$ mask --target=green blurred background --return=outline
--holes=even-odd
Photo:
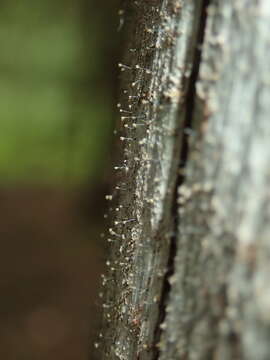
[[[110,51],[102,51],[102,44],[106,43],[105,36],[110,37],[110,42],[115,43],[111,30],[107,33],[109,23],[102,22],[104,15],[113,4],[105,4],[103,9],[94,15],[97,8],[93,2],[81,1],[57,1],[31,0],[19,2],[14,0],[10,0],[1,5],[0,20],[0,42],[1,46],[0,63],[0,115],[1,119],[0,138],[0,178],[2,183],[22,182],[27,183],[32,182],[48,184],[78,184],[95,178],[100,174],[111,131],[111,85],[104,86],[107,75],[109,80],[112,69],[106,66],[106,57],[111,58]]]
[[[120,38],[118,31],[118,1],[102,2],[94,0],[30,0],[26,1],[2,0],[0,7],[0,233],[1,241],[0,270],[0,358],[7,360],[72,360],[95,359],[92,345],[98,322],[99,309],[96,305],[99,275],[103,268],[105,255],[99,233],[104,231],[103,214],[105,208],[104,199],[109,183],[110,175],[112,134],[117,83],[117,66]]]

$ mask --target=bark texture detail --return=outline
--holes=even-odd
[[[103,277],[104,290],[101,295],[103,299],[104,322],[99,345],[103,359],[139,360],[164,360],[235,359],[270,360],[270,295],[268,279],[270,274],[269,208],[270,110],[270,6],[269,0],[220,0],[204,1],[150,0],[130,2],[129,17],[124,26],[130,38],[124,61],[119,66],[123,76],[119,108],[121,113],[118,132],[121,142],[121,161],[115,168],[118,180],[112,202],[112,223],[109,229],[110,257],[107,263],[108,271]]]

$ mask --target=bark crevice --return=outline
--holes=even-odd
[[[162,325],[166,317],[166,304],[167,304],[171,288],[170,279],[173,275],[175,271],[174,265],[177,252],[177,240],[179,225],[179,207],[181,206],[178,202],[178,190],[185,181],[185,171],[188,160],[189,150],[189,139],[194,133],[192,121],[194,116],[194,106],[196,99],[196,84],[198,79],[204,38],[207,18],[207,11],[210,1],[211,0],[203,0],[197,34],[195,34],[192,47],[194,50],[193,58],[191,61],[192,67],[191,74],[183,88],[186,88],[185,95],[185,103],[180,103],[178,111],[179,113],[184,111],[185,115],[181,125],[181,146],[179,154],[179,164],[177,170],[178,172],[175,184],[174,193],[172,200],[171,215],[173,222],[173,226],[168,259],[167,271],[165,275],[162,289],[161,298],[159,305],[159,317],[155,332],[155,344],[159,344],[161,339]],[[157,346],[152,360],[158,360],[160,356],[159,346]],[[191,66],[189,62],[187,66]]]

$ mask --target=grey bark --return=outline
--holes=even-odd
[[[269,0],[231,0],[193,1],[162,0],[135,2],[130,24],[124,29],[131,35],[125,62],[130,68],[121,66],[123,73],[121,104],[122,113],[119,129],[122,142],[122,164],[115,166],[120,173],[112,215],[112,224],[109,230],[111,247],[107,274],[102,277],[105,288],[103,294],[104,321],[100,345],[103,359],[139,360],[214,359],[270,359],[270,289],[268,279],[270,274],[269,207],[269,188],[270,124],[268,120],[270,108],[270,8]],[[199,47],[204,35],[202,58]]]

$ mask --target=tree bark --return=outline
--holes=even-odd
[[[122,145],[121,163],[114,168],[119,174],[112,205],[112,224],[109,229],[110,255],[107,274],[103,276],[104,291],[101,295],[103,299],[104,321],[99,347],[102,351],[102,358],[113,360],[240,359],[265,360],[270,358],[270,293],[268,287],[270,244],[269,239],[269,188],[270,124],[268,120],[270,108],[270,7],[268,0],[224,0],[201,1],[154,0],[150,1],[135,1],[126,11],[129,15],[123,29],[129,38],[124,64],[118,65],[123,72],[120,100],[121,119],[118,132]]]

